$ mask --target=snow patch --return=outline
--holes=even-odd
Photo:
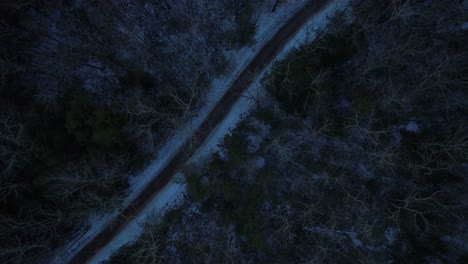
[[[264,167],[265,165],[265,158],[263,157],[256,157],[254,161],[254,164],[255,168],[259,169]]]
[[[399,231],[399,229],[397,228],[387,228],[384,233],[386,239],[388,244],[391,245],[393,245],[397,239]]]
[[[144,223],[147,217],[156,213],[157,216],[162,216],[166,210],[174,206],[182,201],[182,195],[185,189],[183,185],[171,181],[160,193],[156,195],[145,209],[118,234],[114,239],[94,256],[88,263],[100,263],[106,260],[121,247],[129,243],[136,241],[143,229]]]
[[[418,131],[420,131],[418,126],[415,122],[411,121],[405,126],[405,130],[409,132],[418,133],[420,132]]]

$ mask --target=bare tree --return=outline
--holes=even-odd
[[[450,208],[437,198],[441,191],[437,191],[425,197],[420,192],[410,193],[403,199],[394,199],[390,200],[389,218],[395,222],[399,226],[403,224],[407,224],[408,218],[404,218],[406,213],[414,226],[421,232],[426,232],[430,230],[432,224],[430,219],[435,215],[444,220],[448,215],[447,214],[452,214]]]
[[[117,206],[121,200],[118,196],[114,195],[108,196],[103,195],[99,192],[110,191],[122,178],[121,173],[118,169],[118,164],[114,164],[115,170],[110,169],[104,173],[96,170],[96,166],[93,166],[86,161],[65,164],[64,168],[48,176],[41,180],[41,184],[48,190],[46,196],[52,200],[63,203],[67,206],[72,207],[74,211],[77,215],[86,216],[94,212],[105,212],[111,210]]]
[[[286,247],[292,244],[296,236],[293,231],[294,229],[292,220],[288,218],[287,211],[284,207],[276,211],[271,213],[269,216],[274,222],[277,227],[275,231],[272,234],[273,239],[281,246]]]
[[[35,147],[28,142],[25,137],[24,124],[19,115],[19,114],[12,112],[0,113],[0,116],[0,176],[0,199],[6,199],[7,196],[11,194],[19,195],[23,186],[22,184],[17,184],[15,181],[15,172],[35,154]]]
[[[417,15],[421,15],[415,11],[413,7],[416,2],[415,0],[391,0],[391,5],[392,19],[397,19],[402,20],[404,24],[409,23],[410,19],[411,19]]]
[[[427,171],[427,173],[431,173],[444,170],[449,171],[456,163],[468,160],[468,135],[465,128],[460,128],[448,136],[448,137],[441,141],[435,141],[422,143],[418,144],[417,148],[413,150],[419,157],[422,163],[413,163],[411,166],[417,169],[421,169]]]
[[[166,131],[159,131],[162,132],[172,132],[180,125],[181,121],[177,114],[169,111],[163,107],[159,107],[151,102],[140,93],[135,93],[132,99],[126,102],[124,106],[125,108],[125,113],[131,122],[131,127],[129,127],[130,133],[135,133],[136,136],[144,139],[147,151],[152,152],[157,144],[156,145],[155,138],[156,128],[162,128]]]
[[[386,135],[390,132],[383,130],[374,130],[373,127],[376,121],[377,121],[374,116],[374,108],[369,115],[365,118],[359,118],[357,113],[352,120],[352,123],[346,126],[346,128],[351,129],[349,128],[354,128],[358,131],[357,132],[365,136],[366,139],[371,141],[374,145],[378,145],[381,144],[381,137]]]
[[[31,252],[38,252],[42,250],[46,250],[49,248],[43,243],[39,242],[35,242],[31,243],[25,242],[18,238],[15,245],[10,245],[6,247],[2,247],[0,250],[0,257],[4,263],[20,264],[32,261],[31,256]]]

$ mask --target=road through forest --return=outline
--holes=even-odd
[[[145,209],[148,204],[170,181],[208,137],[213,130],[228,114],[232,107],[238,100],[249,86],[255,79],[256,75],[269,65],[307,21],[320,12],[332,0],[308,0],[301,9],[298,10],[295,15],[291,16],[264,45],[245,68],[241,72],[234,81],[224,95],[218,102],[199,127],[185,143],[183,146],[157,175],[146,185],[132,202],[117,216],[104,226],[96,236],[87,243],[70,259],[69,263],[86,263],[109,243],[134,219]]]

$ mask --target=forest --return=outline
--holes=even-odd
[[[432,0],[351,0],[345,8],[328,18],[328,26],[316,33],[316,37],[275,62],[260,82],[264,93],[256,99],[256,104],[224,139],[218,150],[204,160],[184,165],[181,182],[185,189],[183,201],[145,220],[143,231],[137,240],[127,244],[110,257],[108,264],[146,263],[468,263],[468,191],[468,1]],[[258,28],[259,10],[271,12],[295,0],[134,0],[78,0],[0,0],[0,263],[51,263],[52,254],[86,228],[87,220],[95,215],[115,212],[128,195],[129,177],[142,170],[176,131],[195,117],[206,102],[214,79],[233,70],[231,51],[251,46]]]
[[[49,253],[75,235],[90,215],[113,211],[125,196],[128,185],[128,176],[142,169],[175,130],[194,115],[201,104],[213,78],[228,70],[229,63],[224,51],[237,48],[249,44],[255,31],[255,10],[262,1],[233,0],[201,1],[126,1],[0,0],[0,225],[0,258],[2,263],[36,263],[38,259],[47,259]]]
[[[336,13],[325,30],[313,41],[293,51],[284,59],[277,62],[262,81],[267,93],[256,108],[251,111],[224,140],[219,150],[206,161],[187,165],[184,170],[187,194],[183,203],[169,210],[162,218],[157,215],[146,221],[145,230],[137,241],[124,247],[111,258],[108,263],[402,263],[466,263],[468,254],[467,227],[467,169],[468,151],[467,106],[468,62],[467,6],[453,1],[383,1],[362,0],[351,3],[346,12]]]

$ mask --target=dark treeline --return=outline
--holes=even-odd
[[[153,157],[158,146],[182,123],[195,114],[213,77],[228,70],[229,64],[224,51],[249,44],[255,31],[255,9],[261,1],[230,0],[208,1],[53,1],[8,0],[0,2],[0,258],[2,263],[31,263],[45,261],[41,258],[80,231],[89,215],[114,210],[124,196],[128,177]]]

